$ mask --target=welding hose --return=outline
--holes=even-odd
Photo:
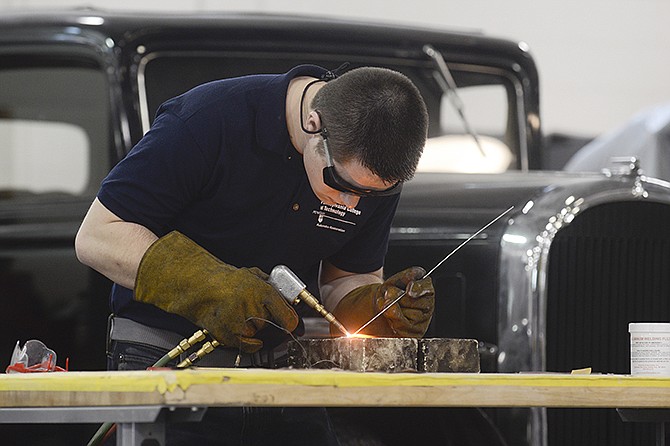
[[[207,330],[203,329],[196,332],[188,338],[183,339],[180,343],[153,364],[150,368],[158,367],[162,367],[172,360],[177,358],[197,343],[205,339],[208,333]],[[212,351],[219,345],[218,341],[214,340],[207,343],[196,352],[190,355],[183,361],[178,364],[176,368],[188,368],[204,356]],[[112,422],[106,422],[101,425],[88,442],[87,446],[98,446],[102,444],[114,430],[116,424]]]

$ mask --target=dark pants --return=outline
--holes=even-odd
[[[264,445],[325,446],[335,446],[339,445],[333,428],[325,408],[209,408],[200,423],[169,423],[166,428],[166,442],[168,446],[187,445],[219,445],[250,446]],[[160,349],[143,345],[116,341],[112,341],[108,355],[108,370],[143,370],[151,366],[167,352]]]

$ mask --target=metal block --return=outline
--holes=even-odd
[[[312,339],[305,339],[289,342],[288,348],[289,360],[289,365],[298,368],[338,368],[346,370],[364,372],[368,371],[383,372],[398,372],[417,371],[418,340],[411,338],[344,338]]]
[[[336,368],[353,371],[368,372],[480,372],[480,365],[477,340],[468,339],[431,338],[427,339],[402,338],[324,338],[304,339],[288,342],[289,366],[297,368]]]
[[[418,369],[422,372],[480,372],[480,360],[478,348],[478,341],[473,339],[433,338],[419,339]]]

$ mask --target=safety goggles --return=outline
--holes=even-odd
[[[69,357],[66,361],[66,366],[64,369],[56,365],[57,356],[55,352],[47,347],[43,342],[34,339],[26,341],[23,347],[17,342],[11,357],[10,364],[6,369],[6,373],[21,373],[44,372],[68,371]]]

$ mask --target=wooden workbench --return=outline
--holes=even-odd
[[[124,372],[67,372],[0,375],[0,408],[35,407],[91,407],[114,406],[253,406],[406,407],[415,406],[448,407],[597,407],[620,408],[670,408],[670,378],[638,377],[619,375],[579,375],[542,373],[498,374],[418,373],[361,373],[331,370],[201,369],[180,371],[166,370]]]

